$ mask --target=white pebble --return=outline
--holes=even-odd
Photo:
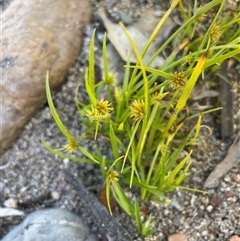
[[[60,193],[57,191],[53,191],[52,190],[51,195],[54,200],[59,200],[60,198]]]
[[[209,212],[212,212],[213,208],[213,207],[214,206],[210,205],[206,208],[207,212],[211,213]]]
[[[12,208],[16,209],[18,206],[17,200],[14,198],[10,198],[6,200],[5,200],[3,204],[4,204],[4,206],[8,208]]]
[[[169,210],[167,209],[165,209],[163,213],[164,213],[165,217],[166,216],[169,214]]]
[[[64,158],[63,161],[64,166],[67,167],[69,163],[69,159],[68,158]]]
[[[24,212],[14,209],[10,208],[4,208],[0,207],[0,218],[12,216],[23,216],[25,215]]]

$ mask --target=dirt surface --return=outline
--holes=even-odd
[[[65,140],[54,123],[47,104],[34,116],[12,148],[6,151],[1,158],[0,181],[1,192],[0,199],[0,206],[6,205],[6,201],[12,198],[17,202],[14,207],[27,213],[46,207],[61,207],[82,215],[95,232],[101,237],[92,218],[87,215],[80,204],[79,198],[70,184],[66,181],[63,170],[65,168],[69,169],[74,175],[82,180],[85,185],[93,194],[98,195],[104,181],[97,166],[75,163],[54,156],[45,149],[42,144],[42,139],[53,147],[58,148],[65,144]],[[198,241],[209,240],[220,241],[227,240],[235,234],[240,236],[240,163],[233,168],[211,189],[205,195],[182,190],[177,190],[167,195],[173,201],[168,205],[160,205],[150,201],[141,205],[153,215],[153,236],[143,238],[138,234],[133,221],[117,208],[114,215],[132,236],[134,240],[142,241],[167,240],[168,236],[174,233],[186,233],[189,241]],[[213,134],[207,139],[205,143],[196,150],[192,160],[192,166],[188,177],[184,184],[193,188],[203,189],[203,184],[209,174],[219,162],[223,159],[239,128],[239,91],[237,87],[234,102],[234,135],[223,143],[220,138],[220,126],[219,122],[220,114],[216,113],[204,117],[204,123],[212,128]],[[86,67],[89,42],[92,30],[96,27],[101,27],[97,17],[93,16],[92,24],[88,26],[85,32],[85,40],[83,48],[73,68],[71,68],[64,84],[54,93],[54,103],[63,122],[75,136],[83,134],[84,129],[74,104],[74,96],[76,88],[80,83],[82,91],[80,97],[83,101],[86,97],[83,88],[84,67]],[[0,238],[23,219],[19,217],[1,218]],[[140,9],[144,9],[145,4],[138,4],[134,1],[119,1],[128,14],[134,13],[142,15]],[[87,142],[82,144],[91,151],[97,145],[104,150],[107,156],[110,151],[101,142],[93,144]],[[239,83],[238,77],[240,69],[239,65],[235,65],[230,71]],[[208,101],[218,106],[217,97]],[[130,191],[126,190],[128,195],[132,195]],[[101,53],[97,48],[97,53]]]

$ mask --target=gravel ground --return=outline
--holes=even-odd
[[[92,219],[85,212],[81,206],[77,194],[65,180],[63,168],[68,168],[76,177],[80,178],[91,192],[97,195],[103,184],[103,180],[100,171],[97,166],[78,164],[54,156],[45,149],[41,142],[42,138],[53,147],[58,148],[65,144],[65,141],[55,124],[46,105],[34,116],[12,148],[5,152],[1,159],[1,187],[0,206],[12,206],[27,213],[40,208],[49,207],[61,207],[82,215],[95,232],[99,233]],[[160,240],[166,240],[169,235],[175,233],[187,233],[189,241],[197,241],[210,240],[219,241],[228,240],[233,234],[240,235],[240,165],[238,164],[221,179],[217,185],[205,194],[200,194],[181,190],[177,190],[169,194],[169,198],[173,201],[168,205],[160,205],[150,201],[143,204],[153,216],[153,235],[145,238],[139,236],[132,220],[118,209],[114,213],[115,217],[119,220],[132,236],[134,240],[143,240],[147,241]],[[82,85],[90,34],[96,23],[95,17],[92,25],[87,27],[84,46],[75,65],[71,68],[63,86],[56,91],[54,97],[54,102],[62,120],[75,135],[79,135],[84,131],[74,103],[74,93],[78,83]],[[223,143],[219,138],[219,127],[216,121],[219,115],[215,114],[210,116],[206,116],[204,122],[212,126],[213,134],[206,142],[206,146],[198,149],[195,153],[191,170],[185,184],[195,188],[201,189],[205,180],[216,164],[223,159],[232,140]],[[1,219],[0,238],[23,219],[9,217]],[[235,119],[236,125],[240,114],[238,108],[240,101],[235,100],[235,107],[238,112]],[[95,147],[88,143],[83,143],[90,150]],[[240,127],[235,125],[235,134]],[[84,92],[79,98],[85,99]]]

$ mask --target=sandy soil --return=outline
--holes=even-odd
[[[62,207],[82,215],[98,234],[94,221],[85,212],[81,206],[78,195],[65,180],[63,168],[68,168],[76,177],[80,178],[91,192],[97,195],[102,186],[103,180],[99,168],[95,166],[79,164],[54,156],[43,147],[41,140],[44,140],[57,149],[66,143],[55,124],[46,105],[31,120],[16,143],[1,158],[1,165],[7,165],[0,170],[1,182],[0,206],[3,206],[5,201],[11,198],[17,201],[16,208],[28,213],[40,208],[49,207]],[[226,240],[234,234],[240,235],[240,163],[233,168],[219,181],[215,187],[209,190],[207,194],[200,194],[181,190],[177,190],[169,194],[172,201],[170,205],[166,206],[157,204],[151,201],[143,204],[153,215],[153,235],[146,238],[139,236],[132,220],[118,209],[114,213],[115,217],[119,220],[132,236],[134,240],[143,240],[147,241],[164,240],[171,234],[180,232],[188,235],[189,241],[211,240],[220,241]],[[87,27],[84,46],[75,65],[71,68],[64,84],[55,92],[54,101],[62,120],[75,135],[79,135],[84,131],[74,103],[74,93],[77,86],[83,83],[83,75],[90,35],[93,28],[98,25],[95,17],[93,23]],[[219,136],[220,129],[219,122],[219,112],[205,117],[204,123],[210,125],[213,131],[213,135],[207,139],[205,147],[200,147],[195,153],[190,173],[185,183],[193,188],[201,189],[205,180],[216,164],[222,160],[226,154],[233,137],[223,143]],[[8,218],[1,218],[0,236],[1,237],[23,219],[9,216]],[[238,107],[240,102],[236,99],[234,103],[240,117],[240,113]],[[91,150],[95,146],[87,142],[83,144]],[[235,123],[234,134],[240,128]],[[107,155],[109,150],[102,146]],[[86,94],[82,93],[81,98],[85,98]],[[234,71],[240,71],[239,65]],[[237,123],[237,116],[234,121]]]

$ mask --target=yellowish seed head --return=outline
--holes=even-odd
[[[107,85],[109,85],[113,86],[116,82],[116,76],[114,74],[108,73],[108,77],[105,81]]]
[[[117,171],[114,170],[109,172],[108,173],[106,177],[106,181],[110,183],[113,182],[118,181],[118,177],[119,175]]]
[[[101,100],[97,102],[96,107],[96,109],[99,114],[99,115],[106,116],[104,115],[109,116],[110,116],[110,112],[114,109],[110,107],[111,105],[111,103],[109,101],[101,99]]]
[[[100,121],[105,119],[110,118],[110,114],[113,109],[113,108],[109,107],[111,106],[111,103],[109,101],[101,99],[100,101],[97,101],[97,103],[95,107],[94,108],[93,106],[91,111],[89,110],[86,111],[86,116],[92,121]]]
[[[172,76],[169,82],[170,84],[170,88],[172,88],[174,90],[179,89],[183,89],[185,87],[186,83],[185,75],[184,72],[181,71],[179,72],[176,71]]]
[[[74,140],[69,140],[68,142],[64,147],[65,151],[70,152],[68,153],[72,153],[76,151],[78,147],[78,143]]]
[[[143,119],[144,119],[145,115],[145,105],[143,100],[134,100],[131,104],[130,106],[131,118],[133,118],[134,121],[139,121]]]
[[[220,38],[222,34],[221,27],[222,26],[218,23],[215,23],[210,30],[210,35],[214,43],[216,43]]]

